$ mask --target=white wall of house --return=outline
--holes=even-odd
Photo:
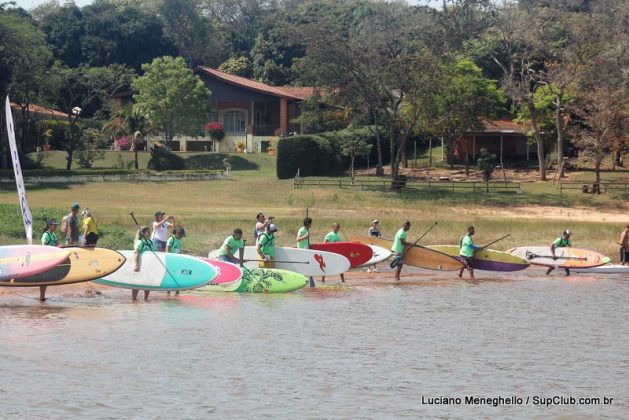
[[[236,152],[237,144],[241,142],[246,145],[247,153],[260,153],[263,147],[263,142],[268,142],[267,145],[270,143],[272,136],[260,136],[246,135],[235,135],[231,136],[227,135],[223,140],[219,142],[217,152],[224,153],[232,153]],[[180,143],[180,151],[184,152],[190,149],[187,143],[198,142],[206,142],[210,140],[209,137],[197,137],[197,138],[186,136],[175,136],[172,140]],[[163,145],[164,139],[160,136],[152,136],[147,138],[148,146],[150,149],[153,141],[160,141]]]

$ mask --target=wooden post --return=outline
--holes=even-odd
[[[429,139],[429,165],[431,168],[433,163],[432,160],[432,135]]]

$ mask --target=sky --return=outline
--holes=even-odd
[[[47,2],[50,0],[12,0],[16,2],[17,6],[21,7],[27,10],[29,10],[37,6]],[[424,5],[426,4],[438,7],[442,2],[442,0],[407,0],[408,4],[420,5]],[[75,4],[80,7],[90,4],[94,1],[92,0],[74,0]],[[63,4],[65,0],[59,0],[60,3]]]

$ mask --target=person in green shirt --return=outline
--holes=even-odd
[[[184,228],[179,227],[179,228],[173,228],[172,235],[167,239],[165,251],[167,253],[174,253],[178,254],[181,253],[181,239],[186,236]],[[175,295],[179,295],[180,291],[176,291]],[[171,292],[169,291],[166,293],[170,296]]]
[[[411,226],[410,220],[409,222],[408,220],[403,223],[402,228],[397,231],[395,235],[391,250],[394,254],[394,258],[392,266],[396,268],[395,275],[395,280],[400,282],[400,276],[401,270],[403,266],[403,260],[402,258],[406,247],[409,245],[407,241],[407,234]]]
[[[301,249],[308,249],[310,244],[310,229],[312,225],[312,219],[309,217],[305,217],[303,220],[303,225],[298,231],[296,238],[297,247]],[[314,279],[311,275],[309,278],[309,283],[310,287],[315,287]]]
[[[242,239],[243,234],[242,229],[238,228],[233,230],[233,234],[227,237],[224,241],[220,249],[219,254],[219,261],[229,262],[235,264],[242,264],[244,254],[245,240]],[[236,252],[239,252],[239,257],[235,257]]]
[[[472,236],[474,235],[475,231],[473,226],[469,226],[467,230],[467,234],[461,239],[460,244],[460,250],[459,254],[463,263],[463,267],[459,270],[458,276],[462,277],[463,272],[466,268],[470,274],[470,278],[474,279],[473,266],[473,260],[474,254],[480,247],[476,246],[473,242]]]
[[[42,236],[41,241],[42,245],[48,246],[59,247],[59,241],[57,237],[54,232],[55,232],[58,224],[55,219],[49,219],[44,227]],[[40,287],[40,301],[46,301],[45,293],[48,286],[44,285]]]
[[[571,230],[565,230],[562,234],[562,236],[558,238],[551,244],[550,249],[551,254],[553,259],[557,259],[555,252],[556,248],[571,247],[571,243],[570,239],[571,235]],[[551,266],[547,270],[546,274],[548,275],[556,268]],[[568,267],[563,267],[566,273],[566,277],[570,275],[570,271]]]
[[[134,245],[134,251],[133,253],[135,266],[133,272],[139,272],[141,268],[141,256],[144,252],[149,251],[154,252],[156,248],[153,242],[150,238],[151,231],[148,226],[142,226],[137,231],[135,240]],[[139,289],[132,289],[132,300],[136,302]],[[148,300],[150,290],[144,290],[144,300]]]
[[[278,231],[277,226],[271,223],[267,225],[264,232],[258,236],[258,238],[256,250],[259,255],[261,260],[259,263],[259,268],[273,268],[274,266],[273,260],[275,255],[275,238],[274,233]]]
[[[324,239],[324,243],[330,243],[341,242],[341,237],[339,233],[340,227],[341,226],[337,223],[333,223],[332,226],[332,231],[331,231],[326,235]],[[340,276],[343,283],[345,282],[344,275],[345,274],[341,273]],[[322,277],[322,282],[325,282],[325,276]]]

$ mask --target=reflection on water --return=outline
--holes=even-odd
[[[629,341],[627,337],[629,281],[617,277],[599,278],[585,276],[541,278],[536,270],[506,277],[484,275],[474,282],[423,273],[394,285],[387,279],[331,284],[286,295],[186,294],[168,299],[157,292],[149,302],[130,303],[128,291],[110,290],[96,298],[66,297],[41,304],[20,296],[0,295],[0,372],[0,401],[3,417],[202,417],[206,416],[271,418],[425,416],[472,417],[506,416],[510,417],[600,415],[625,418],[629,410]],[[421,398],[468,396],[614,396],[612,406],[563,406],[546,408],[533,406],[422,406]]]

